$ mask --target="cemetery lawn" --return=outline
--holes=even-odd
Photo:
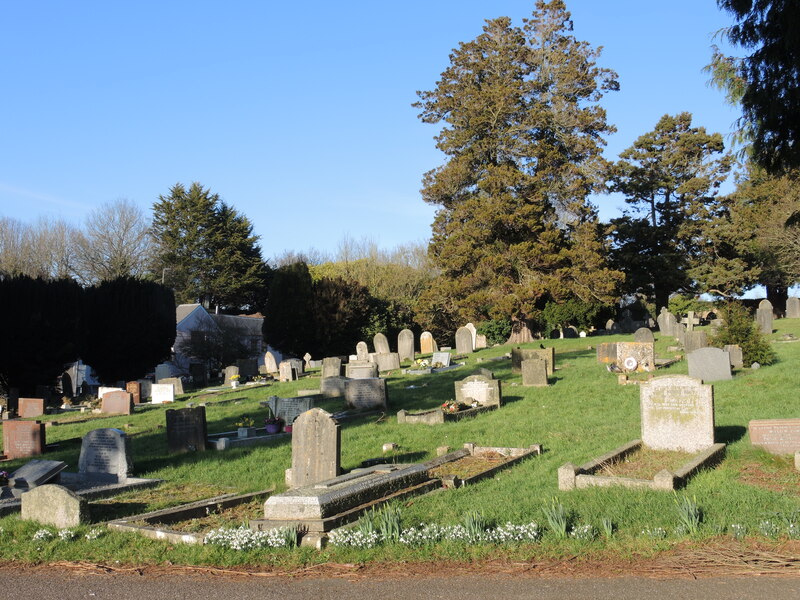
[[[676,494],[620,488],[593,488],[563,492],[557,489],[557,468],[565,463],[582,464],[640,436],[639,386],[618,384],[617,376],[596,362],[594,346],[602,342],[631,341],[632,335],[543,341],[556,349],[556,370],[548,388],[524,388],[519,375],[511,375],[511,360],[489,360],[511,351],[510,346],[485,349],[468,356],[465,366],[437,374],[414,376],[388,375],[390,414],[364,416],[341,423],[342,469],[355,469],[365,460],[384,456],[388,462],[416,462],[436,457],[437,446],[459,449],[468,441],[483,446],[520,447],[541,444],[544,451],[473,485],[416,497],[400,502],[403,528],[425,524],[456,525],[470,512],[479,511],[490,525],[537,523],[543,534],[538,542],[513,544],[443,542],[414,548],[396,543],[364,549],[327,546],[322,552],[307,548],[237,551],[209,545],[193,546],[146,539],[133,534],[107,531],[101,522],[225,494],[285,489],[284,472],[291,462],[291,441],[288,435],[264,446],[172,455],[167,450],[164,411],[198,399],[189,392],[172,405],[143,405],[131,416],[53,415],[42,419],[59,423],[47,427],[47,443],[59,445],[41,458],[67,461],[69,471],[77,471],[81,437],[94,428],[118,427],[131,437],[135,477],[164,479],[159,487],[91,503],[94,523],[76,528],[74,539],[33,539],[40,525],[11,515],[0,518],[0,561],[26,565],[78,560],[111,565],[194,565],[230,568],[298,570],[312,565],[417,564],[423,572],[432,561],[479,570],[482,565],[554,561],[630,563],[676,552],[734,545],[800,557],[800,534],[787,528],[793,520],[800,528],[800,477],[791,459],[773,456],[751,447],[747,429],[749,420],[800,417],[800,397],[797,393],[800,342],[782,342],[783,333],[800,337],[800,319],[775,321],[776,332],[769,336],[780,360],[773,366],[735,371],[733,380],[714,383],[716,440],[728,443],[726,458],[714,469],[701,472]],[[436,426],[397,424],[397,410],[427,411],[454,397],[454,383],[480,368],[489,368],[502,383],[503,407],[469,418]],[[271,395],[294,397],[299,390],[319,388],[318,376],[313,374],[298,381],[254,388],[244,387],[205,397],[209,434],[235,430],[235,423],[250,415],[260,426],[267,412],[258,403]],[[241,524],[262,515],[257,502],[224,514],[177,525],[187,532]],[[562,504],[573,531],[589,524],[597,534],[589,539],[556,536],[544,512],[553,502]],[[682,529],[676,501],[687,497],[701,509],[702,520],[695,534]],[[673,341],[657,336],[656,356],[668,358]],[[344,410],[343,400],[330,398],[319,405],[333,414]],[[688,373],[685,360],[658,371],[656,375]],[[11,472],[27,461],[19,458],[0,467]],[[389,441],[399,445],[398,451],[384,455],[381,447]],[[648,468],[656,468],[661,458],[652,456]]]

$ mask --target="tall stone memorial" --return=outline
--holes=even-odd
[[[756,314],[756,319],[759,331],[763,334],[771,334],[773,330],[773,306],[769,300],[765,299],[760,301]]]
[[[786,308],[786,318],[800,318],[800,298],[795,297],[791,297],[787,299]]]
[[[655,378],[640,384],[640,398],[642,441],[645,446],[657,450],[683,451],[692,453],[708,448],[714,444],[714,410],[713,389],[712,385],[705,385],[698,379],[683,375],[669,375]]]
[[[292,462],[290,482],[291,487],[302,487],[330,479],[339,475],[341,471],[340,462],[341,438],[339,424],[329,413],[319,408],[314,408],[298,416],[294,422],[292,440]]]
[[[468,354],[474,351],[473,339],[471,331],[465,327],[460,327],[456,332],[455,338],[456,346],[456,354]]]
[[[398,349],[399,361],[401,362],[409,360],[413,362],[415,358],[414,339],[414,335],[412,331],[408,329],[402,329],[398,335]]]

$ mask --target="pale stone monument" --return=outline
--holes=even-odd
[[[666,450],[690,452],[696,452],[714,445],[714,410],[713,389],[712,385],[704,385],[700,380],[684,375],[669,375],[655,378],[640,384],[640,396],[642,440],[645,446],[657,450]]]
[[[420,339],[420,348],[421,354],[430,354],[434,352],[438,351],[438,347],[430,331],[426,331],[421,334]]]
[[[455,338],[456,344],[456,350],[457,354],[468,354],[474,352],[473,338],[470,330],[465,327],[461,327],[456,332]]]
[[[706,347],[695,350],[687,355],[689,376],[694,377],[701,380],[705,383],[732,379],[730,355],[722,349],[711,347]]]
[[[414,344],[414,335],[412,331],[408,329],[404,329],[398,333],[398,353],[400,362],[408,360],[414,361],[415,357]]]
[[[340,452],[341,448],[340,427],[337,421],[327,412],[319,408],[313,408],[296,418],[293,425],[292,448],[291,487],[301,487],[334,478],[340,474]]]

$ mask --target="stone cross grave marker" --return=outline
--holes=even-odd
[[[548,381],[546,365],[546,361],[538,358],[529,359],[523,360],[521,364],[522,380],[523,386],[530,387],[548,387]]]
[[[687,316],[681,319],[681,323],[686,326],[686,331],[689,332],[693,331],[695,325],[699,325],[700,321],[695,315],[694,311],[688,311]]]
[[[414,340],[414,335],[412,331],[408,329],[402,329],[398,335],[398,353],[400,362],[408,360],[414,361],[415,357]]]
[[[151,403],[156,404],[169,403],[174,402],[175,396],[173,384],[151,384]]]
[[[388,340],[386,336],[382,333],[377,333],[373,338],[373,345],[375,349],[375,354],[386,354],[390,353],[390,349]]]
[[[349,407],[357,409],[379,409],[386,410],[388,407],[388,399],[387,384],[385,379],[377,378],[361,378],[359,379],[348,379],[345,383],[345,401]]]
[[[21,398],[18,399],[18,416],[21,418],[31,418],[43,415],[45,411],[45,402],[43,398]]]
[[[21,519],[35,521],[62,529],[76,527],[83,523],[90,522],[89,506],[88,501],[67,488],[57,484],[46,484],[35,488],[21,495]]]
[[[176,453],[200,451],[205,451],[208,437],[206,415],[204,406],[167,410],[165,414],[166,418],[166,429],[168,450],[172,453]]]
[[[687,355],[689,376],[694,377],[701,380],[705,383],[732,379],[731,370],[730,355],[722,349],[711,347],[705,347],[693,351]]]
[[[697,452],[714,444],[714,412],[713,389],[712,385],[704,385],[700,380],[684,375],[669,375],[655,378],[640,384],[640,399],[642,440],[644,445],[655,450],[666,450],[690,452]]]
[[[119,389],[118,391],[108,392],[103,396],[101,406],[101,412],[107,414],[114,414],[129,415],[133,413],[134,407],[133,397],[131,393]],[[168,384],[160,384],[163,385],[170,385]]]
[[[649,328],[644,327],[637,329],[634,333],[634,341],[642,343],[654,343],[655,339],[652,331]]]
[[[340,456],[341,446],[340,427],[336,420],[327,412],[319,408],[314,408],[300,415],[294,422],[292,440],[291,487],[298,487],[306,486],[333,478],[340,474]]]
[[[342,366],[342,360],[338,357],[327,357],[322,360],[321,378],[323,379],[331,377],[337,377],[341,376]]]
[[[786,308],[786,318],[800,318],[800,298],[795,297],[791,297],[787,299]]]
[[[501,385],[499,380],[487,378],[481,375],[472,375],[460,381],[454,382],[455,390],[455,400],[457,402],[469,405],[474,401],[480,406],[500,406],[502,402]]]
[[[310,368],[310,362],[313,358],[311,354],[307,352],[303,357],[304,363],[304,368],[306,369]]]
[[[356,346],[356,355],[358,361],[369,361],[369,352],[367,344],[363,341],[359,341]]]
[[[437,363],[441,364],[441,367],[449,367],[451,363],[451,359],[452,355],[448,352],[437,352],[432,353],[431,361],[431,365],[437,364]]]
[[[750,420],[748,427],[752,445],[760,447],[772,454],[781,455],[787,455],[800,452],[800,418],[784,419]]]
[[[421,354],[430,354],[439,350],[437,346],[432,334],[428,331],[424,331],[420,337],[420,348]]]
[[[7,459],[13,459],[41,455],[44,451],[46,444],[45,425],[39,421],[24,421],[14,419],[3,421],[3,451]]]
[[[132,470],[132,462],[130,454],[130,441],[125,432],[113,428],[94,429],[85,435],[82,442],[79,459],[79,478],[83,481],[92,481],[104,483],[125,483]]]
[[[470,330],[465,327],[460,327],[456,332],[455,338],[456,344],[456,354],[468,354],[473,352],[474,348],[472,335]]]
[[[759,303],[756,313],[756,319],[759,329],[762,334],[771,334],[773,330],[773,306],[769,300],[765,299]]]

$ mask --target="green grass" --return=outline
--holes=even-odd
[[[558,491],[556,471],[564,462],[582,463],[640,436],[639,386],[618,386],[617,377],[595,361],[594,344],[632,339],[630,335],[543,342],[556,348],[556,371],[549,388],[524,388],[508,361],[477,361],[510,352],[510,346],[482,350],[469,357],[465,367],[428,376],[388,377],[390,413],[386,418],[368,416],[342,424],[342,468],[353,469],[366,459],[381,456],[384,442],[398,443],[397,458],[418,461],[436,456],[436,448],[445,445],[457,450],[465,441],[490,446],[543,445],[544,453],[473,485],[410,499],[402,504],[403,527],[425,523],[458,524],[470,513],[479,513],[490,524],[538,522],[545,531],[541,543],[496,549],[486,545],[447,543],[415,549],[395,544],[367,550],[329,548],[321,553],[305,549],[238,552],[211,547],[190,547],[142,539],[131,534],[108,532],[96,541],[32,541],[37,525],[11,516],[0,519],[0,560],[35,562],[72,559],[148,563],[287,566],[324,561],[479,560],[502,555],[519,561],[539,556],[594,555],[610,552],[623,557],[657,552],[683,539],[673,532],[681,523],[673,494],[617,488]],[[791,460],[778,459],[752,448],[746,430],[749,419],[800,417],[800,398],[796,395],[800,344],[777,342],[784,332],[800,336],[800,320],[778,320],[772,337],[780,362],[756,371],[737,371],[733,380],[714,384],[717,439],[729,443],[726,460],[717,468],[697,474],[677,496],[690,498],[702,509],[703,521],[691,539],[702,543],[736,522],[755,534],[761,520],[800,511],[800,495]],[[131,436],[136,476],[166,479],[166,483],[153,491],[116,497],[97,515],[135,514],[231,491],[246,492],[269,488],[284,489],[284,470],[291,465],[291,443],[288,437],[266,446],[170,456],[166,448],[164,411],[193,398],[189,393],[172,406],[152,406],[133,416],[100,417],[80,415],[81,422],[48,427],[47,443],[61,442],[61,447],[45,458],[66,461],[76,471],[80,446],[75,440],[97,427],[120,427]],[[504,407],[473,418],[437,426],[397,424],[396,411],[433,409],[454,396],[453,384],[480,367],[489,368],[502,383]],[[207,415],[209,433],[228,431],[245,415],[261,423],[267,411],[258,404],[270,395],[292,396],[300,389],[318,388],[316,376],[256,389],[241,387],[219,397],[240,399],[220,406],[209,400]],[[613,536],[587,541],[559,539],[548,528],[545,510],[556,498],[574,523],[589,523],[602,532],[604,520],[614,524]],[[742,478],[743,469],[754,466],[786,483],[769,488],[746,483]],[[661,527],[669,533],[663,541],[642,536],[642,530]],[[331,413],[344,409],[343,400],[331,398],[320,405]],[[687,373],[685,361],[659,371],[659,375]],[[672,338],[657,340],[656,355],[666,357]],[[16,460],[2,466],[10,472],[26,461]],[[65,414],[44,419],[64,421]]]

